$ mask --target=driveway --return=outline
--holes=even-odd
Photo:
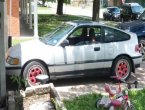
[[[101,78],[95,77],[97,78],[82,78],[70,79],[66,79],[54,81],[54,85],[59,94],[62,100],[63,99],[68,99],[81,95],[89,93],[94,93],[94,92],[98,93],[102,93],[104,92],[104,88],[103,88],[105,83],[108,83],[115,87],[116,87],[116,84],[113,84],[111,80],[107,77],[103,78],[105,77],[99,77]],[[128,81],[132,81],[137,80],[139,84],[138,83],[138,88],[142,88],[145,87],[145,63],[144,61],[141,65],[141,67],[136,69],[136,70],[135,74],[132,74]],[[125,86],[123,83],[123,87]],[[134,86],[131,87],[134,88]]]
[[[67,99],[78,96],[84,94],[97,92],[95,93],[102,93],[104,92],[104,88],[103,88],[105,83],[108,83],[114,86],[116,86],[116,85],[112,83],[111,79],[110,79],[107,77],[95,77],[91,78],[82,78],[68,79],[64,79],[53,81],[55,88],[58,92],[62,100],[63,99]],[[141,65],[141,67],[137,69],[136,70],[135,74],[132,74],[129,80],[130,81],[134,80],[138,80],[139,84],[138,83],[138,88],[142,88],[145,87],[145,60]],[[7,76],[7,90],[17,90],[17,86],[18,86],[17,84],[12,82],[10,79],[11,78]]]

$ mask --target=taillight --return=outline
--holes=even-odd
[[[139,52],[140,54],[141,50],[141,45],[139,44],[135,46],[135,52]]]

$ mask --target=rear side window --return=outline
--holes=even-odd
[[[105,43],[112,42],[116,42],[128,40],[130,39],[130,36],[127,34],[121,31],[107,27],[104,27],[103,31],[104,35],[104,41]]]

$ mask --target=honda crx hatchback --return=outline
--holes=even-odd
[[[104,25],[96,22],[88,21],[70,21],[63,24],[42,38],[29,41],[18,44],[12,47],[7,51],[6,62],[6,72],[10,75],[15,74],[19,75],[24,78],[27,82],[27,86],[33,86],[37,84],[36,76],[40,74],[46,74],[49,76],[49,80],[63,78],[67,78],[87,76],[95,76],[114,75],[119,76],[123,79],[127,79],[131,73],[135,71],[135,67],[138,67],[142,61],[142,57],[139,51],[137,38],[136,34],[130,32],[126,32],[122,30]]]

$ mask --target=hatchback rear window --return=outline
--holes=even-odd
[[[127,34],[118,30],[107,27],[105,27],[104,30],[104,40],[106,43],[109,42],[116,42],[128,40],[130,39],[130,36]]]

